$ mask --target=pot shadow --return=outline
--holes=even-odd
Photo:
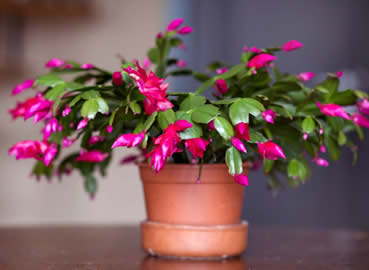
[[[247,262],[240,257],[235,257],[227,259],[221,260],[194,260],[178,259],[164,258],[153,256],[147,255],[143,260],[141,264],[141,270],[174,270],[172,269],[181,270],[239,270],[248,269]]]

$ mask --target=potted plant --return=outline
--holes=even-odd
[[[349,89],[338,92],[339,82],[343,72],[329,73],[325,80],[315,85],[305,85],[315,75],[311,71],[298,74],[281,73],[276,66],[276,53],[293,51],[303,46],[300,42],[292,40],[280,47],[260,49],[255,47],[242,49],[240,64],[232,66],[222,62],[211,62],[206,73],[196,72],[186,68],[186,63],[182,60],[171,58],[170,49],[185,48],[180,36],[192,33],[192,27],[182,26],[183,19],[175,19],[168,26],[165,32],[156,35],[155,46],[148,51],[148,56],[141,65],[136,61],[128,62],[122,59],[122,65],[114,73],[89,63],[81,63],[53,58],[44,65],[50,71],[34,79],[27,80],[13,88],[13,95],[17,95],[29,88],[35,89],[36,93],[9,111],[13,118],[33,118],[34,123],[42,122],[43,139],[37,140],[28,140],[16,143],[8,152],[17,159],[32,158],[37,160],[32,172],[37,178],[68,175],[72,170],[78,170],[84,178],[84,186],[89,195],[94,196],[97,190],[96,170],[104,177],[116,147],[138,147],[139,154],[125,158],[121,163],[137,162],[144,188],[148,220],[142,223],[142,239],[145,250],[153,254],[192,257],[213,257],[239,255],[247,246],[247,222],[240,220],[244,189],[248,184],[247,170],[263,166],[270,188],[277,188],[281,185],[297,186],[311,178],[310,164],[328,167],[328,161],[324,158],[326,150],[333,161],[339,159],[341,146],[351,148],[356,159],[357,145],[345,134],[355,131],[362,140],[363,134],[360,127],[369,127],[369,121],[364,115],[369,115],[369,103],[366,92]],[[202,83],[196,90],[185,92],[169,92],[165,79],[171,76],[192,76]],[[64,156],[62,151],[78,141],[80,150]],[[204,92],[210,88],[213,97],[204,96]],[[356,109],[345,110],[346,106],[356,106]]]

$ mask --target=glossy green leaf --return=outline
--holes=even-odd
[[[265,138],[263,134],[259,132],[252,128],[249,128],[250,138],[249,143],[256,143],[260,142],[262,143],[268,141],[267,138]]]
[[[135,101],[131,101],[129,104],[129,108],[130,108],[134,115],[139,114],[140,114],[142,110],[140,105]]]
[[[240,98],[232,98],[228,99],[223,99],[210,102],[213,104],[220,105],[224,105],[231,104],[235,102],[240,100]]]
[[[302,125],[303,132],[310,133],[312,133],[315,129],[316,125],[314,120],[310,117],[308,117],[303,120]]]
[[[344,132],[342,131],[341,130],[338,134],[338,138],[337,141],[340,146],[345,145],[347,141],[347,138]]]
[[[300,178],[301,180],[305,180],[306,178],[307,172],[305,167],[303,163],[295,159],[293,159],[289,161],[289,162],[287,170],[288,172],[288,177],[296,178]]]
[[[228,167],[230,175],[241,174],[243,170],[243,166],[241,156],[239,152],[235,147],[232,146],[227,149],[225,159]]]
[[[220,135],[226,140],[229,140],[233,135],[234,137],[234,131],[232,126],[225,118],[221,117],[216,117],[214,120],[214,124],[215,128]]]
[[[249,121],[249,114],[256,116],[257,116],[261,113],[259,112],[265,108],[262,104],[255,100],[250,98],[245,98],[235,102],[230,106],[229,111],[229,115],[233,124],[235,125],[241,122],[248,123]]]
[[[148,52],[148,56],[151,62],[154,63],[158,63],[160,59],[160,53],[158,48],[151,48]]]
[[[198,123],[201,123],[206,124],[212,120],[213,120],[215,116],[219,114],[219,109],[213,105],[207,104],[208,105],[203,105],[196,108],[194,110],[192,113],[192,120]]]
[[[88,117],[89,119],[93,119],[97,113],[99,108],[99,105],[96,99],[89,99],[83,103],[83,105],[81,109],[81,114],[83,118]]]
[[[182,111],[178,111],[177,110],[176,115],[177,120],[183,119],[186,120],[192,124],[194,126],[191,128],[189,128],[179,133],[181,139],[187,139],[198,138],[202,136],[203,134],[201,127],[194,123],[191,119],[191,113]]]
[[[315,87],[315,89],[323,93],[327,94],[327,97],[331,96],[337,92],[339,84],[339,81],[337,77],[329,76],[327,79],[320,84]]]
[[[266,174],[270,173],[273,168],[274,162],[274,160],[264,159],[263,163],[264,167],[264,173]]]
[[[172,109],[168,109],[168,110],[161,112],[158,113],[158,123],[160,127],[160,128],[164,130],[170,124],[174,123],[176,120],[176,116],[173,110]]]
[[[206,103],[206,98],[203,96],[196,95],[190,94],[189,96],[184,99],[180,105],[180,110],[182,111],[186,111],[195,109],[200,106]]]
[[[108,111],[109,113],[109,107],[107,103],[103,98],[99,97],[97,98],[96,99],[96,100],[98,104],[98,112],[102,113],[103,114],[107,113]]]
[[[58,76],[54,74],[50,73],[48,74],[47,74],[39,76],[35,83],[37,85],[41,85],[50,87],[54,87],[59,84],[63,84],[65,82]]]
[[[144,129],[146,131],[148,131],[151,127],[152,125],[155,121],[157,116],[157,112],[155,112],[151,114],[147,119],[144,124],[143,130]]]
[[[94,90],[88,90],[90,91],[83,92],[81,95],[82,98],[85,99],[95,99],[99,97],[100,97],[100,93],[98,91]]]
[[[326,132],[325,135],[325,143],[327,147],[328,152],[332,160],[334,160],[334,161],[339,159],[341,153],[337,143],[330,134],[331,133]]]
[[[354,91],[355,90],[344,90],[346,91],[341,91],[334,94],[330,97],[329,102],[332,103],[344,106],[347,105],[355,105],[356,103],[357,97]]]

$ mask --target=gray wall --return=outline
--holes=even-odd
[[[270,1],[214,0],[188,1],[171,1],[168,17],[184,16],[187,23],[194,27],[194,34],[186,39],[188,47],[186,54],[180,51],[177,55],[186,59],[193,68],[204,71],[207,62],[213,59],[225,60],[232,63],[237,63],[243,46],[267,47],[272,45],[279,46],[288,40],[296,39],[304,43],[304,49],[279,56],[279,65],[282,70],[297,73],[305,71],[312,71],[318,73],[318,79],[325,72],[334,72],[338,70],[344,70],[343,84],[368,90],[369,84],[368,59],[369,37],[367,28],[369,24],[369,0],[351,0]],[[320,227],[341,227],[369,229],[369,178],[367,169],[369,158],[369,142],[360,143],[359,161],[355,167],[351,166],[351,152],[345,151],[341,159],[327,168],[314,167],[312,180],[296,190],[289,189],[276,194],[266,191],[266,180],[261,172],[251,173],[249,186],[246,192],[244,215],[253,224],[277,224]],[[193,80],[179,79],[172,82],[180,89],[191,89],[197,85]],[[367,139],[369,134],[366,130]]]

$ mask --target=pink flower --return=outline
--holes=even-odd
[[[145,58],[144,56],[143,63],[143,67],[146,71],[147,70],[150,68],[151,64],[151,63],[150,59],[146,56]]]
[[[262,143],[258,142],[258,151],[262,156],[264,160],[266,158],[272,160],[277,160],[279,157],[284,159],[286,158],[284,153],[281,147],[271,141],[266,141],[268,142]]]
[[[156,38],[159,39],[163,37],[163,35],[160,31],[158,34],[157,32]]]
[[[34,118],[34,123],[36,123],[41,120],[47,119],[51,117],[51,111],[53,103],[53,101],[45,100],[41,94],[38,94],[34,97],[26,99],[23,103],[21,102],[17,102],[17,104],[15,108],[9,110],[8,112],[12,115],[13,119],[20,117],[24,117],[24,121],[31,117],[33,116]]]
[[[341,78],[343,76],[344,72],[342,71],[337,71],[336,74],[337,78]]]
[[[91,136],[88,141],[88,145],[92,145],[99,142],[103,142],[104,141],[104,137],[102,136]]]
[[[77,130],[83,129],[83,128],[87,126],[88,122],[88,118],[85,118],[83,119],[79,122],[77,126]]]
[[[62,146],[63,148],[67,148],[71,146],[76,140],[77,139],[69,139],[68,137],[64,137],[62,142]]]
[[[67,63],[68,64],[65,64],[63,68],[66,69],[71,69],[75,67],[71,64]]]
[[[185,146],[191,153],[194,159],[198,158],[196,157],[203,158],[203,154],[206,149],[206,147],[209,143],[209,142],[201,138],[195,138],[191,139],[187,139],[185,142]]]
[[[163,155],[160,147],[156,146],[155,146],[151,152],[146,156],[150,158],[150,167],[157,173],[163,168],[166,162],[167,157]]]
[[[249,182],[248,184],[248,177],[246,175],[242,174],[236,174],[234,177],[236,183],[240,184],[241,185],[248,186]]]
[[[52,118],[45,126],[43,130],[44,137],[43,138],[45,141],[48,140],[48,139],[52,133],[54,133],[58,131],[58,125],[59,127],[58,120],[56,118]]]
[[[322,113],[328,116],[335,117],[339,117],[348,120],[350,120],[350,117],[344,109],[340,106],[336,104],[329,104],[321,105],[318,101],[316,105],[320,108],[320,109]]]
[[[184,60],[180,59],[176,62],[176,66],[180,68],[183,68],[187,66],[187,62]]]
[[[273,124],[274,124],[274,118],[276,117],[276,113],[273,110],[269,109],[265,111],[262,114],[262,116],[266,122]]]
[[[145,70],[141,68],[137,62],[137,70],[134,70],[130,67],[124,70],[134,79],[136,83],[140,93],[146,97],[144,100],[144,107],[146,114],[151,114],[156,111],[164,111],[173,107],[173,104],[166,98],[167,96],[166,91],[169,85],[170,84],[163,84],[164,79],[161,79],[158,77],[151,71],[147,75]]]
[[[216,73],[218,74],[222,74],[228,71],[228,68],[227,67],[224,67],[216,69]]]
[[[369,101],[366,99],[364,99],[362,100],[357,103],[357,107],[360,113],[367,115],[369,115]]]
[[[40,161],[43,161],[46,166],[49,166],[55,156],[57,152],[57,145],[52,143],[52,144],[46,141],[34,141],[29,140],[23,141],[17,143],[9,149],[9,155],[14,155],[17,160],[24,159],[33,158]]]
[[[297,77],[299,80],[304,82],[307,81],[311,80],[314,76],[315,78],[315,73],[311,72],[302,72],[304,73],[299,73],[301,74],[297,75]]]
[[[123,83],[123,78],[121,72],[119,71],[117,71],[113,73],[112,77],[112,81],[114,85],[119,86],[123,85],[124,81]]]
[[[118,137],[114,142],[112,146],[112,148],[123,146],[127,147],[129,148],[134,147],[140,144],[144,138],[145,134],[145,130],[137,134],[131,133],[124,134]]]
[[[58,68],[64,65],[65,63],[65,61],[58,58],[53,58],[49,60],[45,65],[46,68]]]
[[[81,65],[81,68],[86,70],[93,69],[95,66],[93,64],[87,63],[85,63]]]
[[[246,53],[249,51],[248,47],[246,46],[245,45],[242,49],[243,52]]]
[[[223,94],[226,94],[227,93],[229,88],[228,87],[227,82],[223,79],[217,79],[216,82],[216,88],[217,92],[219,92]]]
[[[235,137],[246,141],[250,140],[249,129],[249,125],[246,123],[240,122],[242,123],[238,123],[234,128],[235,132]]]
[[[175,130],[178,131],[182,131],[188,128],[190,128],[194,126],[189,122],[186,120],[181,119],[183,120],[178,120],[173,124],[172,124]]]
[[[303,140],[305,140],[305,142],[308,138],[308,134],[309,133],[305,132],[303,134]]]
[[[32,88],[33,84],[34,84],[34,80],[30,79],[26,80],[22,83],[15,86],[12,91],[12,95],[16,95],[22,92],[27,89]]]
[[[179,26],[183,23],[184,19],[182,18],[176,18],[174,19],[168,24],[166,32],[175,31],[177,30]]]
[[[62,112],[62,116],[65,117],[71,112],[71,109],[68,104],[66,104],[64,110]]]
[[[192,28],[188,26],[185,26],[181,28],[177,31],[178,34],[183,35],[189,34],[193,32],[193,29]]]
[[[319,133],[321,136],[324,132],[324,129],[322,128],[319,129]]]
[[[320,152],[325,153],[326,153],[326,149],[324,145],[321,145],[320,148]]]
[[[292,40],[287,42],[282,46],[282,50],[286,51],[287,52],[295,50],[300,48],[303,47],[303,44],[300,42],[296,40]]]
[[[266,65],[272,61],[278,59],[274,56],[266,53],[262,53],[257,55],[250,60],[247,65],[249,68],[253,68],[258,69],[265,67]]]
[[[363,127],[369,128],[369,120],[365,117],[357,113],[353,114],[352,115],[352,121],[357,125]]]
[[[245,146],[241,140],[237,138],[233,137],[231,137],[232,145],[238,150],[244,153],[247,153],[246,147]]]
[[[104,153],[100,151],[96,150],[91,150],[86,152],[80,153],[80,155],[74,160],[79,161],[85,162],[96,163],[103,162],[109,155],[109,153]]]
[[[11,109],[8,110],[9,114],[11,115],[13,119],[15,119],[19,117],[24,117],[25,112],[26,108],[25,104],[20,102],[16,102],[18,103],[16,104],[15,108]]]
[[[313,160],[313,162],[314,162],[319,166],[325,167],[329,166],[329,165],[328,161],[322,158],[315,157]]]
[[[253,53],[260,53],[263,51],[260,49],[255,47],[251,47],[250,51]]]
[[[108,133],[111,133],[113,131],[113,127],[110,125],[108,125],[106,130],[107,130]]]
[[[215,130],[214,122],[212,119],[208,124],[208,129],[209,131],[214,130]]]

